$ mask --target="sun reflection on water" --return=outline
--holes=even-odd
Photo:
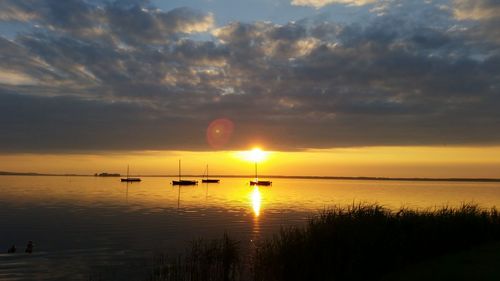
[[[262,199],[260,191],[258,186],[254,186],[254,188],[251,194],[251,201],[253,210],[255,217],[258,217],[260,215],[261,203]]]

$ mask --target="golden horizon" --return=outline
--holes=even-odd
[[[178,159],[182,159],[182,174],[201,175],[208,163],[211,174],[226,175],[253,175],[255,159],[259,160],[259,175],[338,176],[397,177],[435,177],[500,178],[500,146],[490,147],[431,147],[417,146],[413,147],[378,147],[314,149],[297,152],[269,151],[261,149],[255,154],[245,151],[207,151],[203,152],[187,151],[134,151],[127,153],[118,153],[114,152],[81,154],[16,154],[0,155],[0,171],[70,174],[91,174],[103,172],[124,173],[130,164],[130,174],[153,175],[163,175],[178,174]]]

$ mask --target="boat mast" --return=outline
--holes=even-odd
[[[181,181],[181,161],[179,158],[179,181]]]
[[[255,179],[257,180],[258,179],[257,176],[257,162],[255,162]]]
[[[208,163],[206,166],[206,178],[208,181]]]
[[[129,178],[129,165],[127,165],[127,178]]]

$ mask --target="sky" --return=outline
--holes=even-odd
[[[206,162],[219,174],[253,173],[252,165],[237,153],[258,146],[271,153],[262,166],[263,173],[301,175],[423,177],[500,177],[500,2],[495,0],[236,0],[147,1],[143,0],[1,0],[0,5],[0,170],[64,173],[124,172],[128,163],[141,174],[171,174],[176,172],[177,160],[182,157],[187,173],[201,173]]]

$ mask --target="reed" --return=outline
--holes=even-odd
[[[284,280],[375,280],[389,272],[397,270],[405,265],[455,251],[464,250],[476,245],[500,239],[500,219],[496,209],[486,210],[481,209],[476,205],[466,204],[458,208],[443,207],[439,209],[419,211],[403,208],[395,213],[378,205],[357,204],[345,208],[335,207],[325,211],[310,220],[305,228],[291,227],[282,229],[278,234],[258,248],[253,259],[253,280],[265,281]]]
[[[239,242],[233,240],[225,233],[222,239],[209,240],[203,239],[194,240],[186,250],[186,254],[171,258],[165,255],[161,255],[156,258],[150,280],[153,281],[225,281],[238,280],[241,270]]]

